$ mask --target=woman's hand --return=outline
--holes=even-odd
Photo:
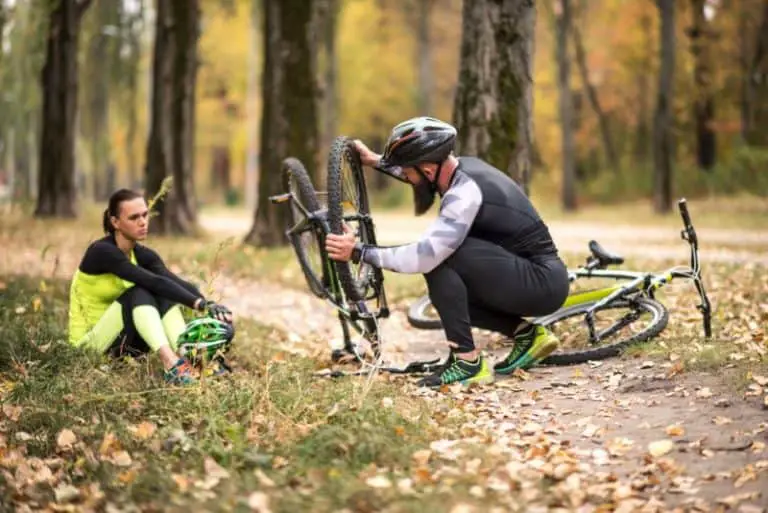
[[[376,167],[382,156],[376,153],[369,148],[360,140],[357,138],[354,142],[356,148],[359,154],[362,164],[372,167]]]
[[[210,315],[220,321],[231,323],[233,318],[232,313],[226,306],[200,298],[194,303],[194,308],[198,310],[205,311],[207,310]]]
[[[215,318],[221,321],[231,323],[233,318],[231,311],[225,306],[214,302],[209,302],[207,305],[208,312]]]
[[[356,243],[356,239],[355,235],[349,227],[345,224],[343,224],[344,235],[338,235],[331,233],[327,234],[325,247],[331,259],[338,261],[345,262],[350,260]]]

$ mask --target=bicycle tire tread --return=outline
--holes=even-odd
[[[320,210],[320,204],[308,173],[299,159],[289,157],[283,160],[284,185],[286,189],[290,190],[290,184],[291,176],[295,178],[295,182],[299,190],[300,198],[306,209],[311,212]],[[318,297],[325,297],[326,293],[325,288],[322,283],[322,277],[317,276],[309,263],[310,259],[301,243],[301,237],[295,233],[288,238],[296,254],[300,267],[311,292]],[[320,245],[317,235],[313,234],[316,244]]]
[[[653,308],[657,309],[661,315],[650,325],[642,331],[626,339],[620,340],[612,344],[585,350],[579,350],[552,354],[540,362],[541,365],[563,366],[584,363],[588,361],[596,361],[618,356],[630,345],[645,342],[657,336],[666,328],[669,318],[669,312],[663,304],[655,300],[647,298],[639,298],[635,301],[644,306],[645,312]],[[561,314],[566,313],[570,314],[587,308],[595,302],[591,302],[573,307],[567,310],[563,310]],[[627,305],[629,301],[613,302],[612,306],[621,305]],[[560,319],[556,318],[551,322],[547,323],[548,326]],[[547,317],[557,316],[557,312]]]

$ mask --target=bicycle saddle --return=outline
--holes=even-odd
[[[624,258],[618,255],[611,253],[604,248],[595,240],[591,240],[589,243],[589,248],[595,258],[597,258],[602,266],[611,265],[619,265],[624,262]]]

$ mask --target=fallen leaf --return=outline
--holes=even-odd
[[[756,480],[757,478],[757,472],[756,474],[755,469],[752,465],[748,465],[740,471],[739,476],[734,483],[734,488],[739,488],[743,486],[746,482]]]
[[[398,490],[402,493],[410,493],[412,490],[413,480],[409,478],[403,478],[398,480],[397,485]]]
[[[625,438],[615,438],[607,443],[607,448],[609,453],[614,456],[623,456],[631,450],[634,444],[632,440]]]
[[[587,425],[583,431],[582,434],[583,437],[590,438],[594,437],[597,434],[599,437],[599,431],[602,429],[598,426],[593,424],[587,424]]]
[[[659,457],[669,453],[674,449],[674,442],[670,440],[666,439],[664,440],[660,440],[649,443],[648,448],[650,454],[654,457]]]
[[[61,484],[54,489],[54,494],[56,502],[62,502],[62,503],[71,501],[76,498],[80,495],[80,491],[75,487],[69,484]]]
[[[683,427],[679,425],[671,425],[666,427],[666,433],[670,436],[682,436],[686,433]]]
[[[76,434],[70,430],[65,428],[60,431],[57,437],[57,445],[59,448],[66,449],[71,447],[77,440]]]
[[[132,483],[135,479],[139,473],[134,469],[130,469],[132,470],[128,470],[121,472],[118,476],[118,480],[123,484],[128,484]]]
[[[365,480],[366,484],[372,488],[381,489],[392,488],[392,483],[386,476],[380,475],[376,475]]]
[[[15,433],[15,437],[18,441],[25,442],[33,439],[34,437],[30,434],[26,432],[22,431],[19,431]]]
[[[258,513],[271,513],[269,506],[269,497],[265,493],[261,492],[254,492],[249,495],[248,500],[248,506],[253,512]]]
[[[204,469],[207,476],[211,478],[221,479],[225,479],[230,477],[229,472],[218,464],[214,459],[210,457],[206,457],[204,461]]]
[[[118,440],[112,432],[106,432],[103,438],[99,448],[99,454],[104,457],[108,457],[121,447]]]
[[[528,422],[520,428],[520,433],[524,435],[533,435],[538,433],[542,431],[543,427],[539,424],[534,422]]]
[[[6,403],[2,405],[2,411],[5,416],[13,422],[17,422],[18,421],[22,411],[22,407],[11,405]]]
[[[417,466],[426,466],[431,456],[432,451],[427,449],[422,449],[424,450],[419,450],[413,453],[412,458],[414,462]]]
[[[184,493],[189,489],[190,481],[187,477],[177,474],[172,474],[172,478],[178,487],[180,492]]]
[[[739,503],[744,501],[757,499],[760,495],[760,492],[747,492],[733,495],[723,498],[717,499],[716,503],[723,504],[732,508],[733,508]]]
[[[765,513],[765,508],[751,504],[740,504],[738,511],[740,513]]]
[[[111,459],[114,464],[118,466],[125,467],[132,465],[132,459],[130,455],[127,451],[122,450],[114,453]]]
[[[270,488],[275,486],[275,482],[269,477],[260,469],[256,469],[254,473],[258,480],[261,485],[265,487]]]
[[[130,426],[129,429],[136,438],[140,440],[144,440],[148,439],[153,435],[156,430],[156,426],[150,422],[145,421],[135,426]]]

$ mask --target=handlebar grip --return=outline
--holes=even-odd
[[[691,226],[691,219],[688,211],[686,199],[682,198],[684,199],[679,200],[678,204],[681,215],[684,223],[686,227]]]

